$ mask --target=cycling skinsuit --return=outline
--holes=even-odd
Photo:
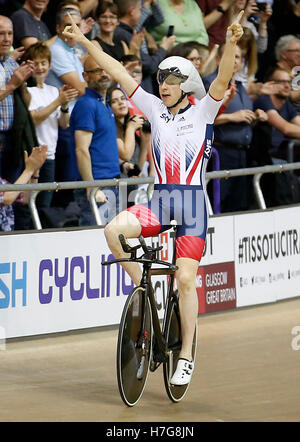
[[[128,210],[138,218],[142,227],[141,235],[145,237],[156,235],[170,228],[170,221],[174,219],[177,223],[177,234],[176,243],[177,257],[187,257],[200,261],[204,249],[207,226],[206,191],[205,174],[208,161],[210,157],[213,137],[213,123],[223,101],[217,101],[208,94],[194,105],[189,104],[186,108],[181,110],[174,116],[159,98],[138,87],[130,97],[135,104],[145,115],[151,124],[152,144],[152,153],[155,169],[155,182],[153,196],[149,203],[132,206]]]

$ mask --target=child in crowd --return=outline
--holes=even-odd
[[[34,72],[33,76],[36,80],[37,86],[28,88],[31,98],[29,108],[31,115],[36,127],[36,132],[39,143],[48,145],[47,159],[40,172],[40,182],[53,182],[55,178],[55,156],[59,125],[63,128],[67,128],[69,124],[69,114],[68,103],[78,96],[78,91],[70,86],[65,85],[59,90],[55,87],[44,83],[47,77],[51,66],[51,53],[47,45],[41,42],[37,42],[28,48],[24,55],[24,59],[33,61],[34,65]],[[52,192],[42,192],[38,197],[37,203],[38,207],[51,207]]]
[[[147,153],[146,158],[143,163],[142,170],[142,176],[154,176],[154,168],[152,156],[151,151],[151,128],[149,123],[145,120],[144,130],[137,133],[142,134],[143,144],[148,144],[147,149]],[[142,71],[142,63],[140,59],[134,55],[125,55],[120,61],[124,66],[129,74],[135,79],[138,84],[141,84],[143,76]],[[128,97],[124,91],[123,91],[127,98],[129,112],[129,116],[140,115],[146,120],[147,120],[145,116],[142,112],[133,102],[130,97]],[[147,188],[147,185],[140,185],[139,188],[143,189]]]

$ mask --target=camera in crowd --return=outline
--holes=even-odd
[[[149,121],[144,118],[144,122],[142,128],[143,132],[147,133],[151,133],[151,125]]]
[[[256,2],[257,7],[259,10],[260,11],[264,12],[266,10],[267,4],[266,2]]]
[[[149,121],[140,115],[137,115],[142,118],[144,122],[143,123],[142,128],[141,128],[144,133],[151,133],[151,125]],[[129,118],[129,121],[134,119],[136,115],[134,115]]]
[[[129,178],[135,176],[140,176],[138,175],[142,172],[141,171],[140,167],[136,164],[135,163],[133,168],[128,170],[127,173],[127,175]]]
[[[257,6],[258,12],[255,14],[253,14],[248,17],[248,20],[255,23],[259,23],[260,20],[258,15],[256,15],[260,12],[265,12],[267,7],[267,2],[261,2],[257,1],[256,4],[256,8]]]

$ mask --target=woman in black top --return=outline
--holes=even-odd
[[[119,60],[125,55],[131,54],[137,52],[139,53],[139,48],[135,51],[131,50],[124,41],[116,40],[114,37],[115,30],[118,24],[118,9],[116,4],[104,1],[100,3],[96,11],[96,20],[99,24],[100,28],[100,34],[92,41],[100,46],[103,50],[105,52],[114,58]]]

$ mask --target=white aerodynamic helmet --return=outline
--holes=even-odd
[[[178,56],[170,56],[165,59],[159,64],[158,69],[157,76],[157,80],[159,84],[164,81],[170,84],[180,84],[181,90],[185,93],[192,93],[199,100],[206,95],[206,91],[203,84],[201,77],[197,70],[191,61],[185,58]]]

